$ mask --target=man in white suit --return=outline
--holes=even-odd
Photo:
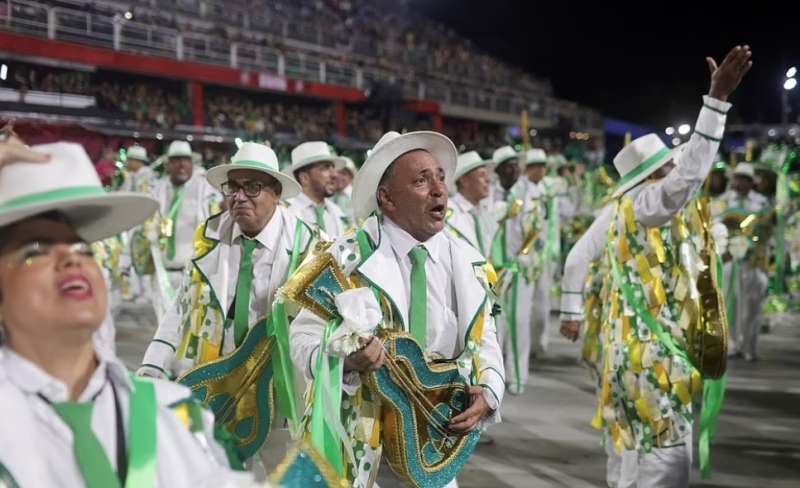
[[[451,420],[450,430],[466,432],[498,422],[505,381],[501,350],[497,340],[483,256],[463,240],[444,230],[447,210],[447,183],[454,175],[457,153],[451,141],[440,133],[421,131],[404,134],[389,132],[380,139],[354,180],[353,206],[357,219],[366,219],[354,237],[348,235],[337,240],[329,249],[347,276],[371,284],[387,307],[378,327],[409,331],[430,358],[460,358],[469,369],[471,406]],[[359,374],[377,369],[383,364],[386,352],[380,339],[373,335],[363,341],[360,349],[345,358],[342,383],[347,405],[358,404],[364,396]],[[325,322],[304,308],[291,325],[291,348],[295,367],[304,370],[309,381],[314,377],[311,368],[319,354]],[[354,430],[351,442],[365,451],[350,472],[357,473],[352,486],[363,486],[378,467],[378,452],[363,438],[364,428]],[[456,486],[454,479],[449,486]]]

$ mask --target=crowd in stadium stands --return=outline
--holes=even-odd
[[[124,79],[130,77],[107,73],[94,73],[39,66],[22,63],[13,63],[13,81],[7,85],[20,90],[20,101],[24,101],[25,93],[30,90],[94,96],[97,108],[108,111],[116,111],[144,127],[161,128],[171,128],[178,124],[188,122],[191,117],[187,100],[179,94],[179,90],[171,89],[163,83],[141,79]]]
[[[336,126],[335,113],[332,104],[291,102],[283,100],[261,101],[256,95],[236,94],[208,94],[206,98],[206,125],[211,127],[235,129],[254,135],[281,133],[292,134],[304,140],[324,138],[334,133]]]
[[[192,116],[187,98],[175,84],[103,71],[97,72],[77,71],[15,62],[12,66],[13,78],[7,86],[19,89],[23,94],[30,90],[95,96],[97,108],[107,112],[113,112],[136,122],[141,128],[160,129],[174,128],[177,124],[191,124]],[[233,130],[240,136],[248,138],[269,138],[279,134],[295,140],[331,139],[337,133],[336,104],[326,102],[295,99],[253,92],[244,92],[231,89],[209,88],[205,97],[205,125],[212,128]],[[345,122],[346,136],[355,141],[370,143],[376,141],[389,126],[398,130],[425,130],[434,128],[431,116],[397,109],[387,113],[385,108],[361,104],[347,104]],[[445,131],[458,143],[470,148],[494,147],[500,145],[503,139],[496,125],[450,119],[445,119]]]
[[[466,76],[487,86],[524,87],[534,90],[549,91],[548,85],[481,52],[467,40],[440,24],[413,11],[405,0],[183,0],[167,4],[160,0],[138,0],[135,20],[141,23],[203,35],[222,45],[237,42],[283,49],[283,38],[334,48],[337,59],[388,66],[406,65],[417,75],[449,75],[453,80]]]
[[[143,126],[159,128],[171,128],[181,123],[188,123],[191,118],[191,113],[187,102],[176,94],[162,88],[156,83],[136,83],[128,85],[117,83],[102,82],[94,87],[93,91],[99,108],[118,109]]]

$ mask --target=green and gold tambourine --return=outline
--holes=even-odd
[[[234,437],[236,450],[242,460],[248,459],[258,451],[269,435],[275,412],[274,368],[272,358],[275,342],[275,337],[267,334],[268,321],[263,320],[250,329],[242,344],[233,352],[227,356],[190,369],[176,381],[189,387],[194,397],[214,413],[216,423],[222,425]]]

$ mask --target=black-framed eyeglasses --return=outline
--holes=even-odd
[[[226,197],[231,197],[237,194],[240,190],[244,190],[245,195],[252,198],[259,196],[262,190],[268,186],[265,183],[260,181],[248,181],[243,184],[240,184],[234,181],[227,181],[221,184],[221,192]]]

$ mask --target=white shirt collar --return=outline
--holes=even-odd
[[[55,402],[68,401],[69,397],[69,392],[66,384],[50,375],[34,363],[18,354],[6,346],[1,346],[0,351],[0,370],[4,372],[8,380],[13,383],[21,390],[30,394],[41,394],[51,401]],[[80,396],[79,401],[87,401],[93,397],[103,388],[107,379],[111,379],[115,384],[131,390],[132,386],[125,366],[112,354],[99,347],[95,347],[95,354],[98,360],[98,365],[91,377],[85,389]]]
[[[545,179],[543,178],[538,182],[534,182],[527,177],[527,174],[524,178],[527,184],[531,187],[539,189],[543,191],[544,191],[545,187]]]
[[[397,256],[401,258],[408,255],[413,248],[421,245],[425,247],[428,252],[429,258],[436,264],[439,260],[439,252],[443,237],[442,232],[438,233],[423,243],[417,240],[407,232],[387,217],[384,217],[382,226],[384,235],[388,240]]]
[[[270,252],[274,252],[277,247],[277,239],[282,229],[282,216],[283,208],[278,205],[268,223],[254,239],[263,247]],[[234,222],[232,234],[231,243],[235,243],[237,238],[245,237],[237,223]]]
[[[302,192],[295,197],[295,198],[299,204],[303,207],[318,207],[318,204],[311,199],[308,195]],[[327,197],[323,202],[322,206],[327,208],[328,202]]]
[[[474,205],[465,197],[461,193],[457,192],[451,199],[454,203],[457,206],[464,212],[470,213],[478,211],[478,207]]]

